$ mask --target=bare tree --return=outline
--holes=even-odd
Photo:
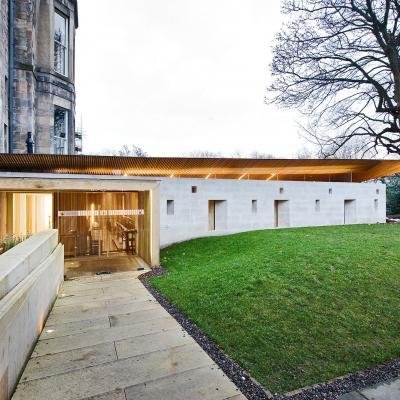
[[[389,154],[400,154],[400,58],[399,54],[400,40],[400,0],[283,0],[283,12],[287,15],[288,21],[276,39],[272,69],[274,80],[269,90],[266,102],[274,102],[285,107],[294,107],[306,114],[309,122],[305,128],[310,139],[321,147],[322,154],[328,157],[333,155],[341,148],[354,141],[362,145],[358,152],[360,157],[382,148]]]
[[[222,157],[221,153],[205,150],[197,150],[189,153],[189,157],[196,158],[220,158]]]
[[[334,143],[328,143],[320,147],[316,154],[316,157],[324,159],[326,158],[337,159],[351,159],[370,158],[374,158],[376,155],[376,151],[372,148],[368,148],[366,141],[362,140],[358,137],[355,136],[340,146],[338,146]]]
[[[265,153],[257,151],[252,151],[254,152],[250,153],[250,158],[257,159],[274,159],[277,158],[273,155],[269,153]]]
[[[235,150],[234,152],[230,154],[230,157],[235,158],[242,158],[244,157],[243,153],[239,150]]]
[[[306,147],[304,147],[299,150],[298,151],[296,157],[298,159],[312,159],[317,157],[316,153]]]
[[[265,159],[271,159],[276,158],[272,155],[273,154],[256,151],[251,152],[249,155],[244,154],[239,151],[236,151],[230,155],[230,157],[237,158],[242,158]],[[201,150],[196,151],[193,151],[189,153],[189,157],[198,158],[221,158],[225,157],[220,152],[216,152],[205,150]]]
[[[297,152],[297,158],[300,159],[314,159],[312,158],[324,159],[328,158],[333,159],[359,159],[365,157],[374,157],[373,151],[368,151],[366,154],[364,149],[365,145],[362,141],[358,142],[354,137],[353,140],[346,143],[339,148],[332,149],[330,146],[326,146],[323,148],[318,148],[314,151],[307,147],[304,147]]]
[[[120,149],[116,150],[105,150],[101,152],[101,155],[113,156],[128,157],[148,157],[148,154],[141,148],[137,146],[133,145],[129,146],[127,145],[123,145]]]

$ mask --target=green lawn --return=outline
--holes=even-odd
[[[400,357],[400,225],[363,225],[355,226],[268,230],[227,236],[198,239],[172,246],[162,251],[162,264],[170,272],[167,276],[152,279],[152,283],[201,328],[228,354],[269,390],[280,393],[313,384],[395,358]]]

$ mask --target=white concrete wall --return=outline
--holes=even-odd
[[[353,222],[358,224],[371,223],[384,223],[386,216],[386,188],[384,184],[378,183],[347,183],[270,181],[193,179],[162,179],[160,186],[160,243],[162,247],[177,242],[197,237],[261,229],[275,228],[275,200],[289,200],[281,208],[284,213],[280,216],[284,226],[296,227],[309,226],[339,225],[344,223],[344,200],[355,200],[355,215]],[[226,228],[209,231],[208,200],[226,200],[225,204],[227,208]],[[174,200],[174,215],[167,215],[166,208],[167,200]],[[252,213],[252,200],[257,200],[257,213]],[[192,193],[191,186],[197,186],[197,193]],[[319,211],[316,210],[316,200],[320,200]],[[378,208],[375,210],[375,199],[378,199]]]
[[[0,256],[0,286],[1,290],[0,301],[0,400],[8,400],[11,396],[27,360],[42,330],[48,314],[54,301],[63,280],[64,266],[64,255],[63,246],[58,244],[58,234],[56,230],[48,230],[30,238],[5,254]]]

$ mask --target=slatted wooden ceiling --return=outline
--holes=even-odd
[[[105,175],[149,176],[170,177],[188,177],[234,179],[285,180],[346,181],[360,182],[385,176],[400,172],[400,161],[394,160],[325,160],[271,159],[266,160],[256,159],[206,158],[113,157],[107,156],[77,156],[36,154],[32,155],[24,154],[0,154],[0,171],[9,172],[33,172],[75,174]]]

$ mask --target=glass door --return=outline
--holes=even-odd
[[[138,192],[130,192],[118,193],[110,192],[103,193],[91,192],[79,193],[81,192],[55,194],[60,240],[65,246],[65,257],[109,256],[115,254],[124,254],[133,255],[137,254],[139,220],[144,212],[138,209]]]

